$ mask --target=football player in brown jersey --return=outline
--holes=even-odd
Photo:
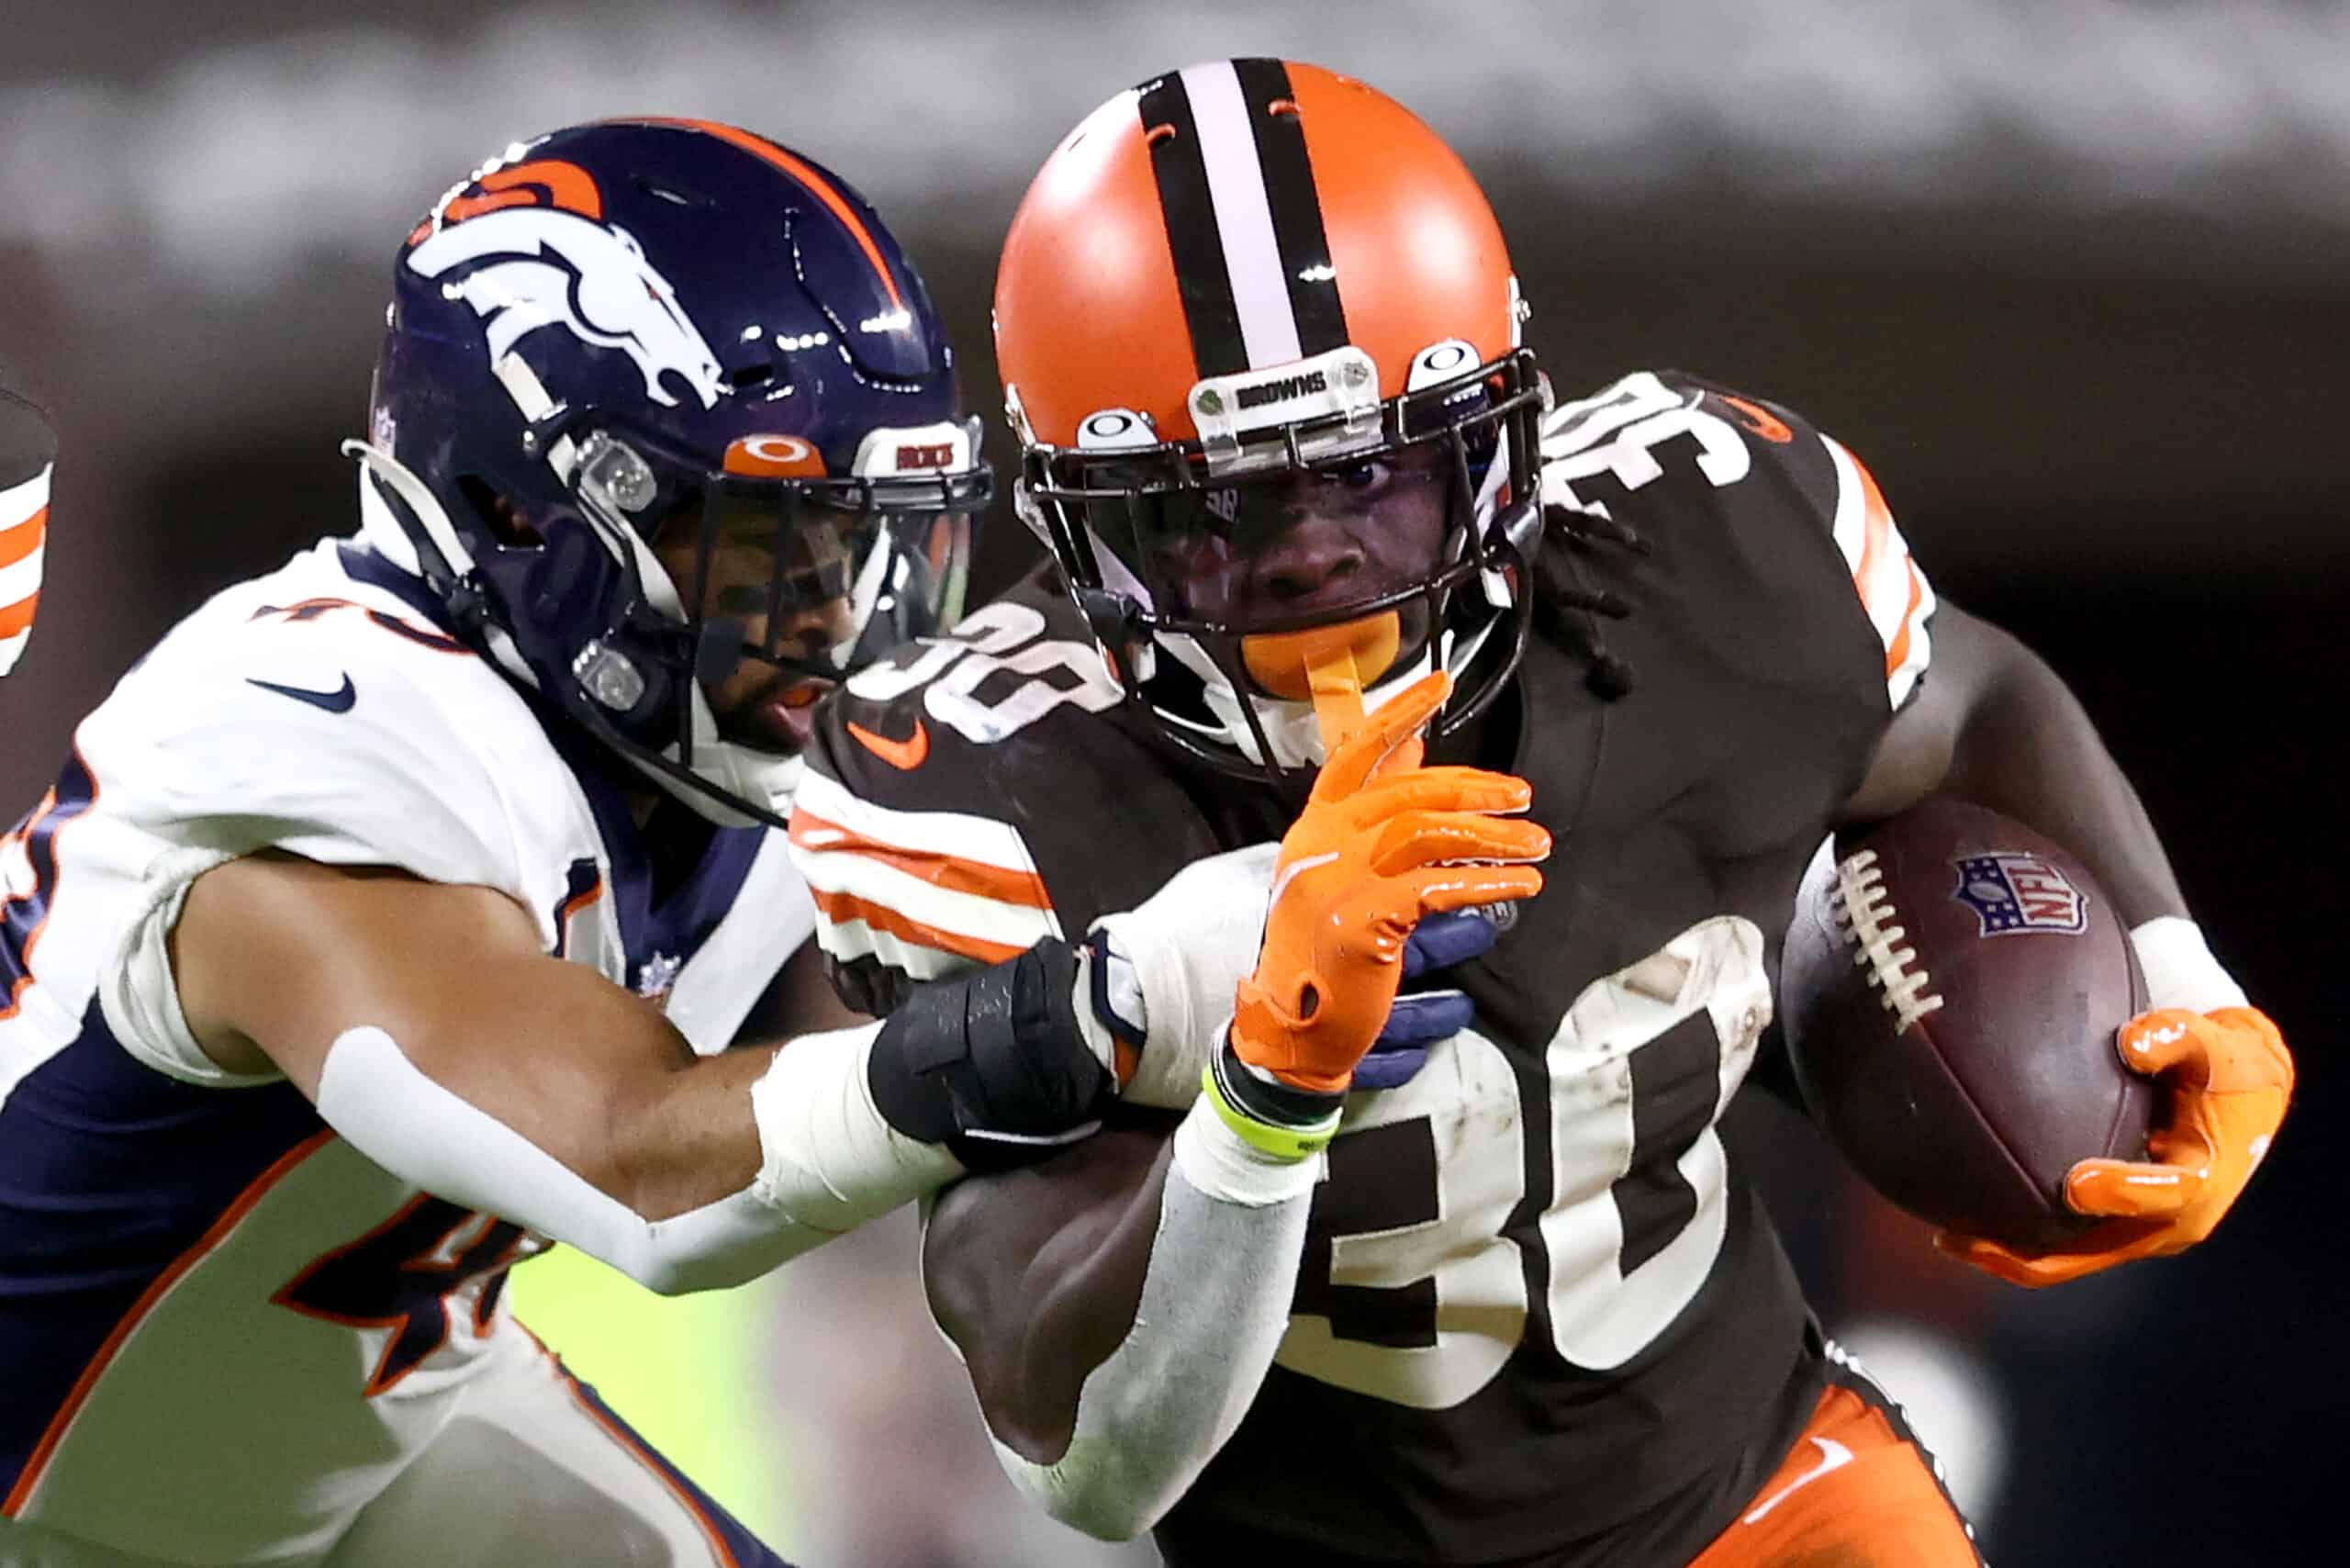
[[[1169,1562],[1950,1565],[1976,1560],[1968,1533],[1893,1409],[1819,1334],[1760,1205],[1715,1131],[1772,1017],[1774,952],[1801,880],[1830,831],[1947,790],[2024,820],[2077,849],[2122,908],[2160,1009],[2124,1033],[2173,1091],[2149,1163],[2076,1169],[2070,1196],[2100,1222],[2065,1253],[2030,1258],[1956,1237],[1947,1246],[2003,1277],[2041,1283],[2199,1241],[2231,1205],[2284,1113],[2290,1058],[2205,946],[2137,798],[2058,678],[2005,633],[1937,599],[1860,460],[1792,410],[1687,375],[1643,373],[1555,404],[1519,337],[1524,312],[1496,220],[1459,158],[1401,106],[1362,84],[1298,62],[1237,59],[1169,73],[1104,104],[1053,152],[1013,222],[995,296],[1001,369],[1024,459],[1019,505],[1055,562],[942,641],[852,679],[820,727],[793,830],[844,991],[871,1010],[923,980],[1081,933],[1123,1064],[1147,1073],[1218,1006],[1233,1019],[1175,1131],[1135,1116],[1047,1162],[964,1182],[937,1204],[924,1243],[932,1305],[966,1360],[1007,1470],[1060,1518],[1112,1537],[1151,1528]],[[1215,985],[1123,969],[1116,917],[1190,863],[1273,841],[1266,906],[1200,908],[1201,940],[1237,922],[1264,938]],[[1485,935],[1420,955],[1466,994],[1456,1030],[1363,1071],[1417,935],[1466,918]],[[1501,897],[1493,919],[1423,913]]]

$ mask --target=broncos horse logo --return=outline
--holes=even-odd
[[[643,375],[648,397],[666,407],[679,402],[662,377],[672,372],[710,409],[722,394],[721,368],[711,348],[677,301],[675,287],[648,262],[632,235],[602,218],[600,198],[591,176],[575,165],[547,159],[487,172],[470,184],[484,194],[445,197],[434,217],[414,233],[405,263],[424,277],[441,281],[484,319],[488,353],[495,362],[532,331],[560,325],[584,342],[626,353]]]

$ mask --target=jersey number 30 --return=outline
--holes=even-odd
[[[1691,927],[1656,954],[1589,986],[1571,1006],[1548,1044],[1539,1071],[1520,1071],[1494,1042],[1471,1029],[1438,1049],[1410,1083],[1364,1101],[1329,1148],[1329,1178],[1318,1192],[1292,1320],[1276,1360],[1290,1369],[1352,1391],[1421,1408],[1450,1407],[1480,1390],[1517,1350],[1529,1329],[1529,1279],[1547,1282],[1541,1306],[1550,1350],[1573,1367],[1604,1372],[1639,1353],[1684,1308],[1710,1272],[1727,1230],[1727,1159],[1713,1124],[1744,1076],[1772,1010],[1761,929],[1743,918],[1721,915]],[[1548,1192],[1548,1202],[1528,1224],[1527,1196]],[[1528,1137],[1528,1121],[1539,1117],[1548,1137]]]

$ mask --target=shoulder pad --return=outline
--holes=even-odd
[[[1555,407],[1542,420],[1543,494],[1546,506],[1609,521],[1638,533],[1644,525],[1670,526],[1674,507],[1699,504],[1728,514],[1739,531],[1794,530],[1831,538],[1848,580],[1882,650],[1888,699],[1897,710],[1908,699],[1931,657],[1928,624],[1936,602],[1871,475],[1851,452],[1796,411],[1685,373],[1636,372],[1591,397]]]
[[[77,739],[108,783],[110,800],[165,841],[206,844],[241,853],[273,846],[328,863],[393,866],[428,879],[499,887],[544,914],[563,890],[538,885],[580,853],[568,828],[588,818],[577,787],[520,694],[488,666],[415,616],[361,596],[277,600],[265,579],[220,596],[170,634],[84,722]]]
[[[968,617],[948,637],[913,645],[854,676],[821,715],[794,811],[790,841],[819,909],[818,939],[838,974],[868,973],[865,958],[921,980],[1013,957],[1062,928],[1023,824],[1034,818],[1019,805],[1050,790],[1056,762],[1099,740],[1100,726],[1071,724],[1123,701],[1092,644],[1046,586],[1033,582]]]
[[[1169,759],[1123,711],[1124,700],[1074,610],[1048,581],[1034,578],[960,624],[954,635],[856,675],[822,712],[792,820],[793,852],[821,912],[818,936],[845,997],[873,997],[887,989],[867,958],[917,981],[1013,956],[1044,937],[1081,935],[1098,916],[1134,906],[1189,861],[1221,847]]]

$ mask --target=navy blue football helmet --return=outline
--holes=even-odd
[[[363,460],[362,514],[370,544],[428,584],[460,636],[677,797],[721,823],[785,821],[812,701],[832,683],[900,642],[937,631],[960,615],[973,526],[993,493],[976,420],[961,416],[952,350],[921,279],[869,204],[822,167],[761,137],[708,121],[638,120],[589,124],[514,146],[446,194],[402,245],[372,402],[370,440],[347,448]]]

